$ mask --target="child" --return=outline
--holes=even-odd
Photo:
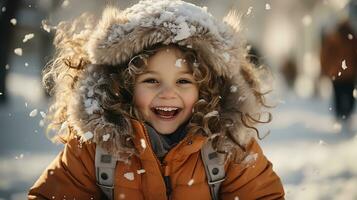
[[[261,109],[265,104],[260,88],[256,69],[246,60],[242,41],[239,37],[237,19],[233,13],[227,16],[223,23],[216,20],[203,8],[181,1],[162,1],[144,0],[123,11],[112,7],[105,10],[101,19],[97,22],[92,18],[85,15],[71,23],[65,22],[58,25],[55,41],[57,49],[57,58],[44,72],[44,83],[56,97],[50,110],[51,122],[50,127],[59,128],[58,138],[65,142],[65,148],[49,166],[29,191],[28,199],[99,199],[107,197],[113,199],[284,199],[284,192],[279,177],[272,171],[272,165],[263,154],[254,136],[259,135],[255,125],[260,122]],[[101,168],[97,166],[97,162],[111,163],[114,171],[110,172],[108,164]],[[207,154],[203,153],[210,147],[214,153]],[[111,184],[103,184],[102,180],[110,180]],[[109,170],[107,173],[97,172],[101,170]],[[211,178],[220,175],[221,180]],[[206,166],[217,166],[212,169]],[[209,157],[207,162],[205,155]]]

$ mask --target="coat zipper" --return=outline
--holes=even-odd
[[[141,122],[141,126],[142,126],[144,130],[144,134],[146,138],[146,140],[155,158],[160,167],[162,179],[163,180],[165,185],[166,195],[168,200],[171,199],[172,187],[171,183],[170,176],[166,176],[167,164],[164,158],[163,162],[161,162],[157,157],[155,153],[154,153],[152,149],[151,142],[149,135],[148,135],[146,127]],[[190,136],[188,137],[186,137],[177,144],[174,148],[175,148],[181,145],[181,143],[185,142]],[[172,149],[166,154],[165,158],[168,154],[169,154]]]
[[[172,199],[170,198],[171,196],[172,188],[171,183],[170,176],[166,176],[165,174],[167,166],[166,161],[161,162],[157,157],[155,153],[152,149],[151,142],[150,138],[147,132],[146,127],[142,124],[141,124],[144,130],[144,134],[146,138],[148,144],[153,154],[155,159],[159,165],[160,166],[160,170],[162,178],[163,181],[165,185],[166,195],[167,199]]]

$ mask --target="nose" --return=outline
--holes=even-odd
[[[175,89],[171,86],[166,86],[164,87],[160,90],[160,91],[158,95],[159,98],[166,99],[172,99],[177,97],[177,95]]]

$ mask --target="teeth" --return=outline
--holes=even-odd
[[[154,109],[158,110],[167,111],[173,111],[178,110],[178,108],[170,107],[157,107]]]

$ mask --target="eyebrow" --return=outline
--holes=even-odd
[[[145,70],[143,74],[159,74],[155,71],[149,70],[146,70],[146,72]],[[185,71],[179,71],[179,74],[192,74],[192,72],[187,70],[183,70]]]

